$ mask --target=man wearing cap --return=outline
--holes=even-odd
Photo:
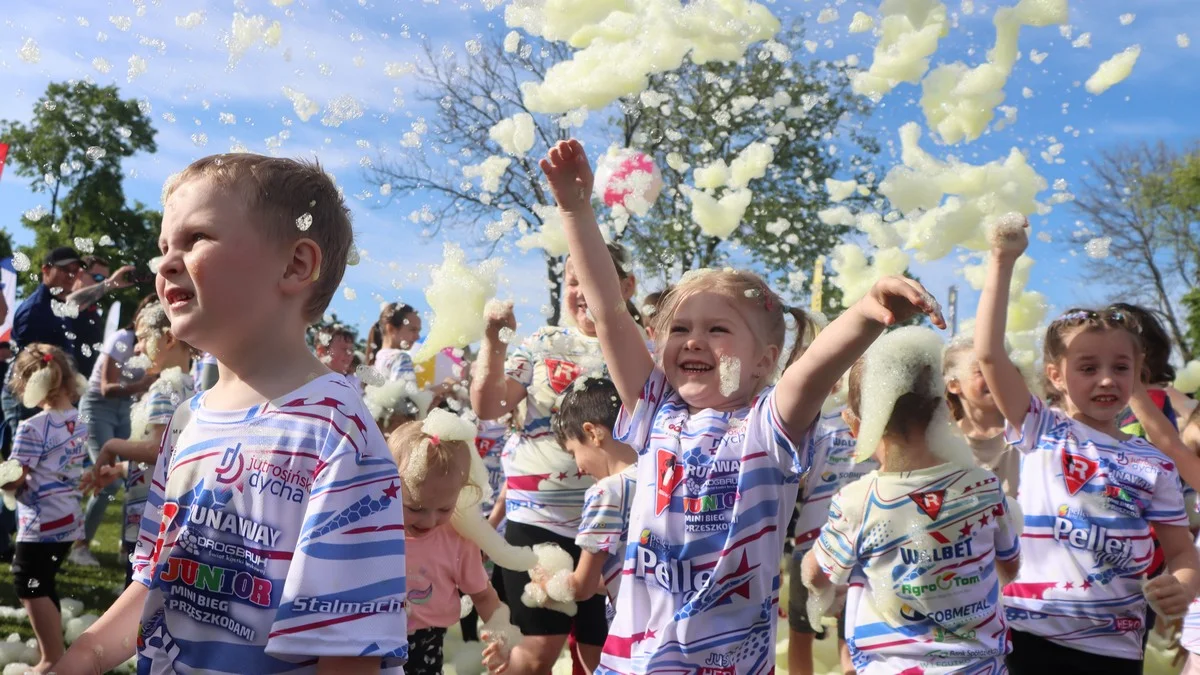
[[[41,269],[41,282],[33,294],[19,305],[14,315],[11,336],[19,349],[34,343],[48,343],[62,348],[68,355],[73,353],[74,342],[69,333],[69,321],[61,309],[56,314],[51,302],[64,300],[81,268],[81,262],[77,253],[69,246],[52,249],[45,257]],[[37,413],[36,409],[25,408],[10,389],[12,369],[8,370],[0,396],[4,417],[4,432],[6,445],[13,438],[20,422]],[[9,513],[0,517],[0,559],[9,557],[11,544],[9,540]]]

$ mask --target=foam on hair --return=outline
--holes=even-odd
[[[35,408],[62,395],[72,403],[78,400],[82,392],[86,390],[88,384],[76,372],[69,357],[58,346],[42,343],[33,343],[22,350],[12,365],[13,373],[11,384],[13,393],[20,397],[24,407]]]
[[[969,448],[959,435],[953,431],[948,409],[942,402],[944,391],[943,378],[937,375],[941,370],[943,346],[941,338],[931,329],[920,327],[904,327],[887,333],[874,344],[854,367],[850,380],[850,407],[860,420],[855,459],[862,461],[873,454],[886,435],[903,435],[922,420],[926,420],[926,439],[930,451],[946,461],[973,467],[974,461]]]
[[[222,189],[239,195],[248,209],[257,216],[256,223],[270,239],[288,246],[304,237],[312,241],[321,249],[321,262],[305,309],[306,319],[314,322],[321,317],[341,282],[353,244],[353,234],[349,210],[340,191],[332,179],[315,160],[278,158],[248,153],[228,153],[208,156],[195,161],[181,172],[169,178],[163,189],[164,206],[181,185],[197,179],[205,179]]]

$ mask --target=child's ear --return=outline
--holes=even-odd
[[[287,294],[302,292],[319,279],[322,260],[322,253],[320,248],[312,239],[302,238],[293,243],[290,248],[290,257],[281,280],[281,290]]]
[[[780,348],[776,345],[768,345],[759,364],[758,374],[764,377],[768,376],[775,371],[778,361],[780,353]]]
[[[601,425],[595,424],[591,422],[584,422],[581,429],[584,433],[587,444],[594,447],[599,446],[612,437],[611,431]]]
[[[1051,385],[1065,396],[1067,390],[1061,369],[1055,363],[1047,363],[1045,366],[1045,374]]]
[[[957,395],[962,395],[962,386],[958,379],[954,378],[947,381],[946,386],[946,390],[951,393]]]

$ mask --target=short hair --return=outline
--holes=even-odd
[[[312,323],[322,316],[341,282],[353,243],[353,233],[349,210],[337,186],[316,160],[277,158],[248,153],[228,153],[201,158],[168,180],[163,193],[164,205],[180,185],[198,178],[205,178],[224,190],[239,193],[248,209],[258,216],[256,220],[264,235],[281,244],[290,244],[303,238],[312,240],[321,251],[322,259],[305,310],[305,318]]]
[[[111,268],[111,266],[107,259],[94,255],[89,255],[82,258],[81,265],[83,269],[89,269],[97,265]]]
[[[618,391],[612,381],[606,378],[589,377],[577,380],[562,397],[553,416],[551,424],[552,429],[559,444],[564,447],[569,440],[581,440],[585,437],[583,427],[585,423],[602,426],[611,431],[615,426],[621,407],[621,403]]]
[[[329,346],[336,337],[344,337],[353,344],[357,341],[357,332],[352,328],[343,324],[338,323],[320,326],[313,332],[313,347],[316,349]]]

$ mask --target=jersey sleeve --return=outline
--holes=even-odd
[[[411,357],[406,351],[400,351],[392,361],[389,370],[389,379],[392,381],[397,381],[415,379],[415,368]]]
[[[146,403],[147,417],[147,426],[156,425],[168,425],[174,412],[180,402],[174,401],[168,392],[158,391],[152,391],[150,396]]]
[[[456,583],[461,593],[470,595],[482,592],[488,588],[489,582],[488,576],[483,563],[482,553],[478,546],[462,537],[458,537],[459,541],[459,568],[456,572]]]
[[[506,376],[517,381],[526,388],[530,387],[533,381],[534,345],[539,337],[535,334],[524,341],[518,346],[510,351],[505,363],[505,370]]]
[[[1019,515],[1013,513],[1010,509],[1008,498],[1002,495],[1001,500],[1002,512],[1001,517],[995,519],[997,526],[995,532],[994,549],[997,558],[1004,561],[1012,560],[1018,557],[1020,549],[1019,542],[1019,528],[1013,523],[1012,518]]]
[[[588,489],[585,497],[580,527],[575,539],[576,546],[593,553],[616,554],[624,527],[624,521],[629,515],[622,503],[620,489],[613,489],[613,481],[603,480]]]
[[[746,446],[765,449],[775,460],[780,467],[795,475],[801,475],[813,464],[816,447],[816,430],[820,422],[819,415],[812,423],[801,438],[793,440],[783,426],[776,404],[776,387],[770,387],[762,392],[754,404],[747,423],[750,427],[749,431],[757,436],[758,442],[748,442]]]
[[[659,407],[668,396],[673,393],[663,372],[659,368],[654,368],[645,383],[633,410],[629,410],[623,405],[617,419],[613,432],[614,438],[631,446],[641,455],[647,452],[656,414]]]
[[[44,437],[39,424],[26,422],[19,425],[14,438],[11,453],[11,458],[16,460],[23,466],[31,469],[37,466],[45,454]]]
[[[331,420],[328,436],[322,447],[296,545],[265,651],[270,655],[290,661],[326,656],[381,656],[386,667],[401,665],[407,654],[405,600],[405,547],[400,480],[380,430],[372,424],[359,426],[354,419]],[[310,605],[319,600],[355,608],[330,614],[315,612]]]
[[[1187,527],[1189,523],[1184,505],[1183,487],[1177,471],[1172,464],[1170,470],[1158,470],[1153,493],[1150,503],[1143,512],[1143,517],[1148,521],[1157,523]]]
[[[1005,442],[1014,447],[1023,453],[1029,453],[1036,449],[1040,438],[1044,430],[1055,423],[1062,416],[1052,409],[1036,396],[1031,395],[1029,408],[1019,428],[1006,422],[1005,435]]]
[[[848,510],[846,507],[862,499],[861,490],[849,485],[837,493],[831,501],[829,518],[821,531],[813,551],[817,561],[832,583],[839,585],[847,583],[858,562],[858,552],[857,547],[861,526],[861,517],[854,515],[858,509]]]
[[[163,509],[170,459],[170,448],[168,444],[174,441],[171,433],[164,433],[150,483],[149,490],[143,511],[132,560],[133,580],[147,586],[151,583],[157,562],[157,541],[162,529]]]

